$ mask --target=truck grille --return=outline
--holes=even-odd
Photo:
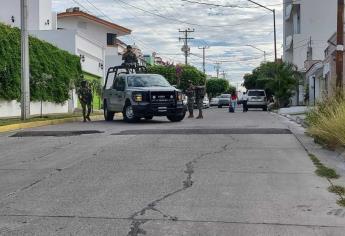
[[[175,92],[174,92],[168,91],[170,92],[151,92],[151,103],[154,105],[163,105],[161,104],[167,105],[171,105],[175,104],[176,97]]]

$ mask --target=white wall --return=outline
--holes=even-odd
[[[52,0],[28,0],[28,30],[51,30],[51,24],[47,25],[44,23],[48,20],[52,23]],[[20,13],[20,0],[1,0],[0,15],[0,21],[11,26],[20,27],[21,20]],[[15,22],[13,23],[11,19],[13,15]]]
[[[284,60],[291,62],[297,65],[299,69],[304,69],[304,62],[307,58],[307,44],[310,36],[312,40],[313,54],[313,60],[324,60],[324,51],[327,46],[327,41],[332,34],[336,31],[337,3],[337,0],[302,0],[295,3],[300,4],[301,34],[294,34],[293,39],[293,51],[284,52]],[[293,32],[294,23],[293,25],[292,16],[289,21],[284,20],[284,36],[285,38]],[[292,2],[289,0],[284,0],[285,3]],[[285,9],[289,4],[285,4]],[[292,53],[294,55],[288,55]]]
[[[99,44],[105,47],[106,51],[105,50],[106,55],[116,55],[118,54],[118,50],[117,46],[115,46],[107,47],[107,33],[113,33],[119,35],[120,33],[119,31],[113,30],[101,25],[88,20],[81,17],[66,17],[62,18],[58,18],[58,28],[71,29],[76,29],[81,33]]]
[[[21,112],[20,103],[14,100],[15,101],[4,101],[0,100],[0,117],[13,117],[20,116]],[[43,114],[49,114],[66,113],[69,111],[68,102],[64,104],[58,104],[47,102],[43,102]],[[31,102],[30,107],[30,115],[39,115],[40,113],[41,107],[41,103],[39,102]]]
[[[34,36],[40,39],[48,42],[56,46],[57,47],[67,51],[72,54],[76,54],[76,34],[77,34],[76,30],[57,30],[53,31],[30,31],[29,33]]]

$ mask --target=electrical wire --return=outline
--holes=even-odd
[[[170,17],[167,17],[163,15],[149,11],[144,9],[125,2],[126,1],[120,0],[112,0],[115,1],[120,2],[126,5],[141,11],[151,15],[165,19],[171,21],[177,22],[188,25],[195,26],[203,27],[218,28],[231,27],[248,24],[248,22],[257,21],[267,16],[267,14],[264,15],[259,17],[250,19],[246,19],[246,22],[244,22],[236,24],[216,25],[203,25],[195,23],[192,23],[178,19]]]

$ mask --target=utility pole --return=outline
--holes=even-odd
[[[220,62],[216,62],[215,64],[215,68],[217,73],[217,78],[219,78],[220,65],[221,63]]]
[[[273,14],[274,33],[274,50],[275,58],[275,62],[277,62],[277,44],[276,27],[276,13],[275,9],[271,9],[267,7],[252,0],[246,0],[254,4],[267,10],[272,12]]]
[[[226,74],[224,70],[221,74],[224,80],[225,78],[226,80]]]
[[[28,39],[29,41],[28,32],[28,0],[21,0],[21,119],[24,120],[28,119],[30,115],[30,91],[29,70],[29,44]]]
[[[337,89],[339,89],[343,88],[343,64],[344,44],[344,0],[338,0],[338,4],[337,23],[337,42],[336,63],[336,72],[337,76],[336,81],[336,85]]]
[[[202,47],[198,47],[198,48],[203,50],[203,72],[205,75],[206,71],[205,65],[206,67],[205,62],[206,58],[205,54],[205,50],[211,48],[208,46],[204,46]]]
[[[189,64],[188,63],[188,57],[190,50],[189,46],[188,45],[188,40],[191,40],[195,38],[190,38],[189,39],[188,34],[196,31],[193,29],[189,29],[189,28],[185,30],[179,30],[180,33],[184,33],[184,37],[179,37],[179,41],[183,40],[184,42],[184,46],[182,48],[183,53],[184,51],[185,59],[185,65]]]

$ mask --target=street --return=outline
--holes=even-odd
[[[186,119],[179,123],[170,123],[164,117],[129,125],[118,119],[112,122],[96,121],[89,123],[72,123],[33,129],[28,133],[20,133],[12,137],[17,132],[0,134],[0,235],[76,235],[157,236],[172,235],[176,236],[279,235],[344,235],[345,219],[328,213],[339,208],[336,203],[336,196],[328,191],[328,181],[315,175],[315,168],[304,149],[288,128],[288,124],[278,116],[266,112],[251,110],[247,113],[228,113],[226,109],[211,108],[206,110],[204,120]],[[79,135],[77,131],[90,131],[90,134]]]

